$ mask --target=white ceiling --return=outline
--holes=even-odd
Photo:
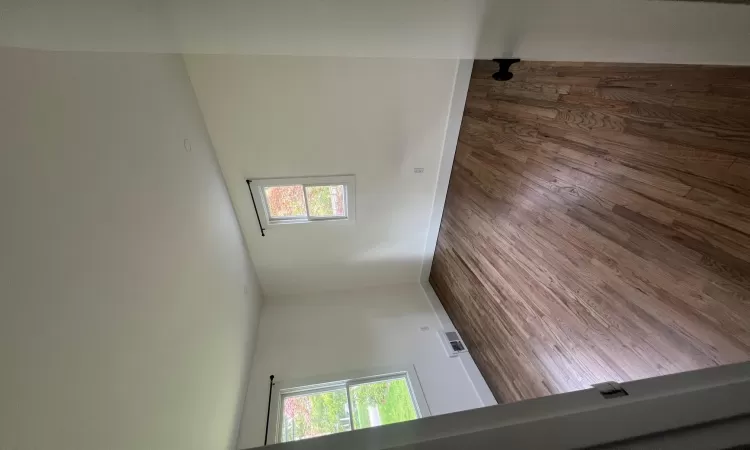
[[[0,0],[0,45],[61,50],[133,51],[227,54],[452,58],[491,58],[510,52],[525,59],[750,64],[750,5],[640,0],[192,0]]]
[[[457,62],[446,60],[366,58],[201,55],[186,57],[187,67],[266,297],[412,282],[419,280]],[[249,178],[295,177],[354,173],[356,180],[356,221],[352,223],[317,223],[279,226],[268,230],[262,238],[245,180]],[[414,174],[414,167],[424,168],[424,174]]]

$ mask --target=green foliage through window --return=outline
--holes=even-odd
[[[345,201],[345,185],[305,186],[301,185],[264,186],[264,193],[270,219],[326,218],[347,217]]]
[[[350,430],[346,392],[344,388],[336,390],[300,396],[288,397],[284,399],[284,414],[282,426],[282,441],[290,441],[331,434]]]
[[[305,189],[306,192],[310,216],[317,217],[345,217],[344,202],[344,185],[336,185],[334,186],[306,186]]]
[[[417,410],[405,375],[387,379],[361,383],[353,382],[323,391],[306,394],[304,392],[283,397],[283,414],[281,426],[281,442],[287,442],[346,431],[402,422],[418,418]],[[350,415],[348,399],[350,400],[352,410]],[[347,400],[347,388],[350,394]]]
[[[354,429],[366,428],[371,426],[384,425],[416,419],[417,413],[405,378],[381,381],[359,385],[350,386],[350,393],[352,400]],[[380,423],[372,423],[373,419]]]

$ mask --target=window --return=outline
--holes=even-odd
[[[354,176],[340,176],[338,177],[322,177],[252,180],[251,186],[255,200],[259,202],[258,208],[262,223],[264,227],[281,224],[352,220],[354,215]]]
[[[314,384],[300,387],[280,389],[277,419],[276,442],[287,442],[353,430],[407,421],[430,415],[419,386],[414,390],[408,370],[384,375],[348,379],[340,381]]]

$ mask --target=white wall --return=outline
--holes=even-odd
[[[450,58],[493,58],[509,51],[522,58],[561,61],[646,61],[683,63],[750,64],[749,40],[750,6],[701,2],[637,0],[347,0],[168,0],[156,2],[137,0],[39,0],[32,2],[0,0],[0,45],[53,49],[271,55]]]
[[[413,282],[419,278],[456,70],[456,61],[403,59],[210,56],[186,56],[187,66],[265,293],[271,296]],[[352,223],[321,223],[279,226],[268,230],[262,238],[245,180],[249,178],[293,177],[352,173],[356,178],[356,221]],[[414,167],[424,168],[424,174],[414,174]]]
[[[246,383],[247,361],[252,352],[260,295],[233,210],[181,58],[159,55],[53,53],[0,49],[0,280],[0,449],[118,450],[151,449],[232,449]],[[183,139],[189,139],[193,151],[183,149]]]
[[[441,327],[420,286],[413,284],[293,297],[280,297],[267,300],[262,308],[257,350],[253,363],[240,436],[240,448],[262,445],[265,425],[269,377],[272,373],[279,382],[329,375],[343,374],[385,367],[414,365],[431,412],[435,415],[481,407],[481,403],[459,359],[447,357],[436,333]],[[422,327],[430,328],[423,332]]]
[[[702,2],[636,0],[487,0],[475,53],[478,59],[488,59],[510,54],[529,60],[560,61],[588,61],[750,65],[750,53],[747,49],[750,44],[750,5],[722,4]]]
[[[240,448],[263,444],[269,375],[274,374],[280,382],[394,366],[415,365],[428,403],[434,415],[494,404],[493,398],[470,357],[448,359],[436,334],[442,325],[418,282],[423,261],[457,66],[457,61],[372,58],[334,58],[219,56],[185,56],[188,69],[262,284],[268,298],[261,316],[258,344],[241,429]],[[336,174],[356,175],[356,221],[352,223],[319,223],[273,227],[261,236],[245,179]],[[477,373],[474,383],[465,370],[467,364]],[[414,167],[424,167],[424,174],[414,174]]]

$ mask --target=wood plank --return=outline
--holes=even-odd
[[[498,65],[487,61],[475,61],[430,281],[496,397],[503,403],[580,389],[601,381],[623,381],[750,360],[750,68],[669,65],[550,62],[523,62],[513,66],[514,79],[504,84],[490,79]]]
[[[607,100],[614,100],[627,102],[629,103],[636,102],[644,104],[671,106],[674,101],[674,97],[660,93],[656,93],[625,87],[613,87],[601,87],[595,92],[595,96]]]

